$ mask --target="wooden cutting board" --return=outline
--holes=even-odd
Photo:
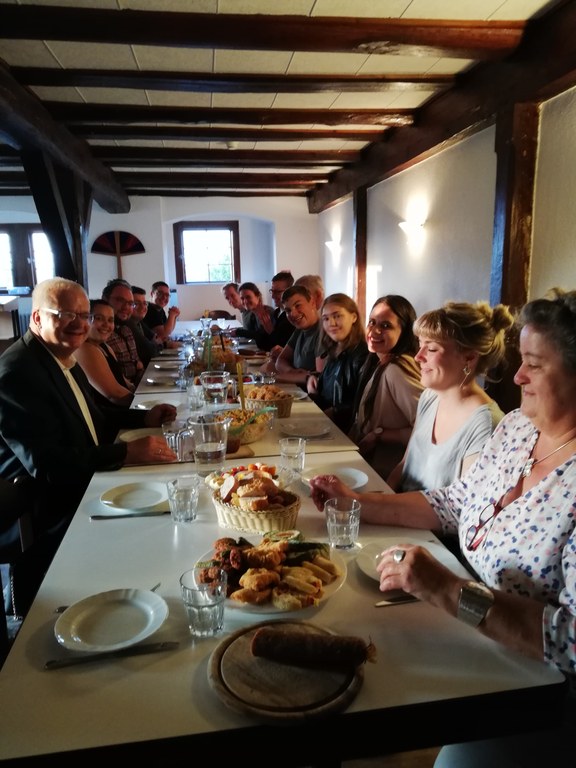
[[[352,672],[341,672],[307,669],[295,666],[282,664],[252,655],[250,648],[253,635],[259,627],[282,624],[285,628],[306,633],[334,634],[329,631],[310,622],[285,620],[264,622],[241,629],[222,641],[211,656],[208,671],[210,685],[227,706],[244,714],[254,715],[265,721],[292,720],[296,722],[341,711],[347,707],[355,697],[363,682],[363,666]]]

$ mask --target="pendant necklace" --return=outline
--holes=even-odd
[[[523,467],[521,473],[521,478],[526,478],[530,476],[534,466],[542,462],[565,447],[570,443],[576,440],[576,436],[575,436],[564,443],[540,459],[536,460],[532,455],[526,462]]]

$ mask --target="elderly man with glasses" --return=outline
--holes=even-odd
[[[107,343],[113,351],[122,369],[123,374],[127,380],[137,385],[144,371],[144,365],[138,354],[136,341],[134,333],[129,324],[134,308],[134,299],[130,283],[120,278],[109,281],[102,292],[102,298],[107,300],[114,309],[115,325],[114,331],[109,338]]]
[[[61,277],[39,282],[32,295],[32,308],[29,330],[0,356],[0,478],[11,482],[21,478],[33,478],[37,507],[34,522],[34,542],[42,543],[42,552],[53,554],[94,472],[117,469],[126,464],[161,463],[177,459],[161,436],[144,437],[129,443],[114,441],[120,428],[159,427],[163,421],[175,419],[175,407],[168,405],[158,405],[149,412],[115,407],[98,407],[92,398],[90,383],[73,355],[87,338],[92,318],[88,296],[79,284]],[[18,528],[16,523],[0,536],[0,548],[8,547],[18,539]]]

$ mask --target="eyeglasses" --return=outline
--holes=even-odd
[[[93,313],[78,313],[67,311],[58,310],[50,308],[42,308],[41,311],[47,312],[57,317],[62,322],[69,323],[74,322],[78,317],[82,322],[92,323],[94,318]]]
[[[496,503],[492,503],[485,507],[480,514],[478,523],[469,527],[466,533],[465,544],[468,551],[475,551],[484,541],[496,516],[502,511],[501,500]]]
[[[115,303],[119,306],[124,307],[124,306],[129,307],[133,309],[135,305],[133,301],[125,300],[119,297],[111,296],[110,295],[109,300],[110,301]]]
[[[284,291],[284,289],[269,289],[269,293],[272,294],[282,294]]]

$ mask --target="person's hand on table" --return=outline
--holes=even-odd
[[[380,576],[380,591],[385,592],[399,589],[421,600],[431,602],[437,605],[441,605],[443,599],[449,598],[454,586],[458,581],[457,592],[463,580],[456,576],[446,567],[442,564],[424,547],[412,544],[399,543],[390,548],[383,550],[382,555],[377,565],[377,570]]]
[[[176,407],[169,404],[164,403],[153,406],[153,408],[146,412],[144,423],[146,427],[160,427],[165,422],[170,422],[176,420],[177,411]]]
[[[311,375],[307,377],[306,384],[307,393],[312,395],[317,393],[318,389],[318,379],[316,375]]]
[[[127,451],[125,464],[153,464],[173,462],[178,458],[175,452],[169,448],[168,444],[163,436],[147,436],[127,443]]]
[[[353,490],[334,475],[317,475],[310,479],[311,497],[318,510],[323,511],[325,501],[330,498],[344,497],[357,498]]]

